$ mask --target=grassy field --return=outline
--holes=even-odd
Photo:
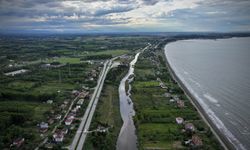
[[[31,89],[35,84],[35,82],[28,81],[24,82],[26,81],[12,81],[14,82],[10,82],[7,84],[7,88],[11,88],[16,90]]]
[[[38,130],[36,126],[36,124],[47,119],[47,115],[43,115],[50,110],[51,110],[52,106],[48,104],[43,104],[34,102],[16,101],[1,101],[0,104],[0,114],[1,122],[0,126],[6,130],[1,130],[0,141],[8,143],[8,142],[14,138],[16,138],[20,135],[24,136],[27,142],[28,141],[32,141],[33,144],[29,143],[26,148],[28,147],[32,149],[36,148],[35,147],[35,144],[37,144],[42,141],[41,140],[40,136],[37,134]],[[4,126],[3,122],[10,122],[9,126]],[[2,143],[0,143],[0,147],[3,147]]]
[[[135,80],[132,84],[132,97],[136,114],[135,118],[134,118],[137,131],[139,145],[139,149],[165,149],[169,150],[176,149],[190,149],[194,148],[190,145],[185,145],[184,141],[190,140],[193,134],[198,135],[202,140],[203,146],[198,149],[222,149],[217,140],[211,133],[210,129],[208,127],[203,121],[196,110],[184,94],[177,84],[173,82],[167,69],[166,68],[165,63],[160,61],[160,57],[164,54],[160,51],[146,51],[139,57],[138,62],[135,66]],[[190,134],[184,130],[184,125],[178,125],[175,120],[176,117],[182,117],[186,123],[193,123],[195,127],[195,133]],[[170,102],[170,99],[173,99],[174,96],[178,96],[182,100],[185,102],[185,107],[180,109],[177,106],[176,102]],[[169,89],[163,89],[159,86],[160,82],[155,79],[160,78],[161,79],[168,88]],[[167,92],[171,94],[170,98],[163,95]],[[150,60],[156,60],[153,62]]]
[[[127,50],[105,50],[105,51],[91,52],[90,52],[86,55],[105,55],[103,54],[108,55],[110,55],[114,56],[112,57],[117,56],[129,53],[129,51]]]
[[[42,94],[45,93],[57,93],[58,91],[62,92],[66,92],[64,91],[68,92],[73,91],[71,90],[75,89],[76,85],[74,84],[67,83],[49,82],[51,83],[47,83],[40,86],[34,89],[33,92],[36,93]]]
[[[57,57],[59,58],[47,59],[49,60],[45,62],[49,63],[56,62],[61,62],[59,63],[65,64],[69,63],[72,64],[76,64],[81,63],[80,58],[68,57]]]

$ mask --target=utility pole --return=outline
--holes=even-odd
[[[61,70],[59,68],[59,83],[61,83]]]
[[[69,64],[68,62],[68,68],[69,66],[68,70],[69,68],[69,76],[71,76],[71,75],[70,62]]]

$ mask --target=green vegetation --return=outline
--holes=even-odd
[[[49,59],[49,60],[45,62],[47,63],[58,62],[62,64],[67,64],[68,63],[73,64],[77,64],[81,62],[80,58],[68,57],[59,57],[57,58]]]
[[[99,55],[110,55],[114,56],[112,57],[117,56],[129,53],[129,50],[107,50],[103,51],[93,52],[88,52],[87,54],[88,56]]]
[[[0,134],[1,132],[0,139],[0,147],[4,147],[6,143],[10,143],[12,140],[21,136],[26,139],[27,143],[26,148],[36,148],[34,147],[36,146],[29,142],[36,142],[40,141],[40,137],[36,133],[38,129],[35,128],[38,122],[46,119],[45,113],[49,111],[51,109],[51,105],[38,103],[34,102],[27,102],[13,101],[11,102],[7,101],[3,101],[5,102],[0,102]]]
[[[65,36],[44,36],[26,37],[24,36],[0,37],[0,43],[0,116],[1,120],[0,125],[0,149],[8,148],[16,138],[25,138],[25,143],[21,149],[33,149],[42,142],[43,138],[49,136],[49,142],[53,141],[51,132],[54,127],[58,124],[59,120],[53,118],[60,113],[63,116],[71,103],[75,96],[71,94],[72,90],[82,90],[84,86],[92,92],[91,88],[95,87],[98,75],[102,67],[102,62],[106,59],[125,54],[131,53],[154,39],[150,37],[142,36],[120,36],[116,35],[104,36],[83,36],[69,35]],[[125,69],[121,67],[117,67],[120,69],[112,69],[113,74],[108,75],[113,78],[109,78],[105,87],[106,92],[111,92],[107,94],[113,96],[109,98],[107,95],[106,99],[112,99],[113,108],[117,108],[111,114],[111,120],[104,120],[100,123],[115,126],[109,130],[113,131],[108,136],[113,142],[118,133],[119,127],[113,122],[120,122],[119,118],[113,118],[119,116],[119,110],[117,106],[118,102],[116,90],[119,81],[113,82],[116,77],[115,75],[121,74]],[[78,126],[80,121],[75,121],[70,132],[66,135],[65,140],[62,144],[51,144],[59,149],[63,146],[68,146]],[[52,119],[54,123],[49,124],[49,130],[41,136],[37,124],[43,122],[47,122]],[[4,75],[6,73],[26,68],[27,72],[11,76]],[[77,117],[81,117],[85,110],[85,106],[89,101],[85,101],[81,109],[81,112],[77,114]],[[47,104],[47,100],[52,100],[53,104]],[[63,105],[66,100],[70,104]],[[102,116],[100,120],[105,119]]]
[[[108,128],[108,131],[104,133],[94,132],[88,135],[85,145],[85,149],[90,149],[115,150],[116,148],[116,141],[119,134],[120,129],[122,125],[122,120],[120,115],[119,102],[118,87],[121,79],[124,77],[128,70],[128,66],[119,66],[116,68],[111,69],[109,73],[105,82],[104,88],[101,94],[101,97],[97,106],[96,112],[91,124],[90,130],[94,130],[98,128]]]
[[[203,121],[196,110],[180,88],[172,79],[167,69],[163,56],[162,50],[156,50],[152,48],[141,54],[135,66],[135,80],[132,84],[132,97],[136,114],[134,119],[138,137],[139,149],[170,149],[168,150],[177,149],[222,149],[222,148],[215,137],[211,132],[209,128]],[[191,140],[193,135],[197,135],[202,141],[202,146],[196,146],[193,144],[185,144],[185,141]],[[190,133],[185,129],[184,124],[191,123],[195,126],[195,131]],[[177,98],[183,101],[186,106],[179,108],[177,104]],[[181,117],[185,120],[183,124],[176,124],[176,117]],[[160,85],[161,81],[167,88],[162,88]],[[166,92],[169,96],[165,96]]]

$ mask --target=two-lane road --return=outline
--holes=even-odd
[[[96,108],[103,85],[107,74],[112,64],[112,60],[105,61],[103,69],[100,75],[98,80],[97,85],[91,99],[83,117],[80,125],[76,133],[72,143],[70,147],[71,150],[76,150],[74,149],[81,150],[82,150],[87,134],[87,133],[83,131],[88,131],[92,119]]]

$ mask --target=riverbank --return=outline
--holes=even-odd
[[[166,65],[167,66],[170,73],[173,79],[175,80],[185,93],[194,106],[198,111],[200,115],[209,127],[220,143],[224,148],[224,149],[228,149],[232,150],[236,148],[234,146],[227,138],[223,133],[221,133],[220,129],[215,125],[207,114],[203,107],[202,107],[196,99],[194,95],[188,89],[185,85],[176,74],[172,68],[166,56],[165,49],[165,45],[163,49],[162,47],[163,54],[165,59]],[[167,44],[169,44],[168,42]]]
[[[119,87],[120,110],[120,111],[123,122],[122,128],[121,128],[118,139],[117,140],[117,148],[115,149],[122,150],[128,150],[126,149],[132,150],[136,150],[137,148],[137,138],[135,132],[135,128],[133,118],[134,114],[135,116],[133,105],[133,103],[130,97],[131,93],[130,95],[131,86],[130,84],[133,80],[134,79],[130,77],[134,74],[134,66],[140,54],[140,52],[138,52],[135,56],[135,58],[131,61],[129,66],[129,70],[125,77],[121,80]]]
[[[168,70],[160,49],[151,48],[141,54],[135,67],[135,79],[132,85],[132,97],[136,114],[134,118],[138,140],[138,149],[188,149],[192,148],[213,149],[221,150],[222,148],[217,140],[210,130],[210,128],[206,125],[193,105],[188,99],[182,89],[173,80]],[[191,126],[192,130],[189,130],[189,126]]]

